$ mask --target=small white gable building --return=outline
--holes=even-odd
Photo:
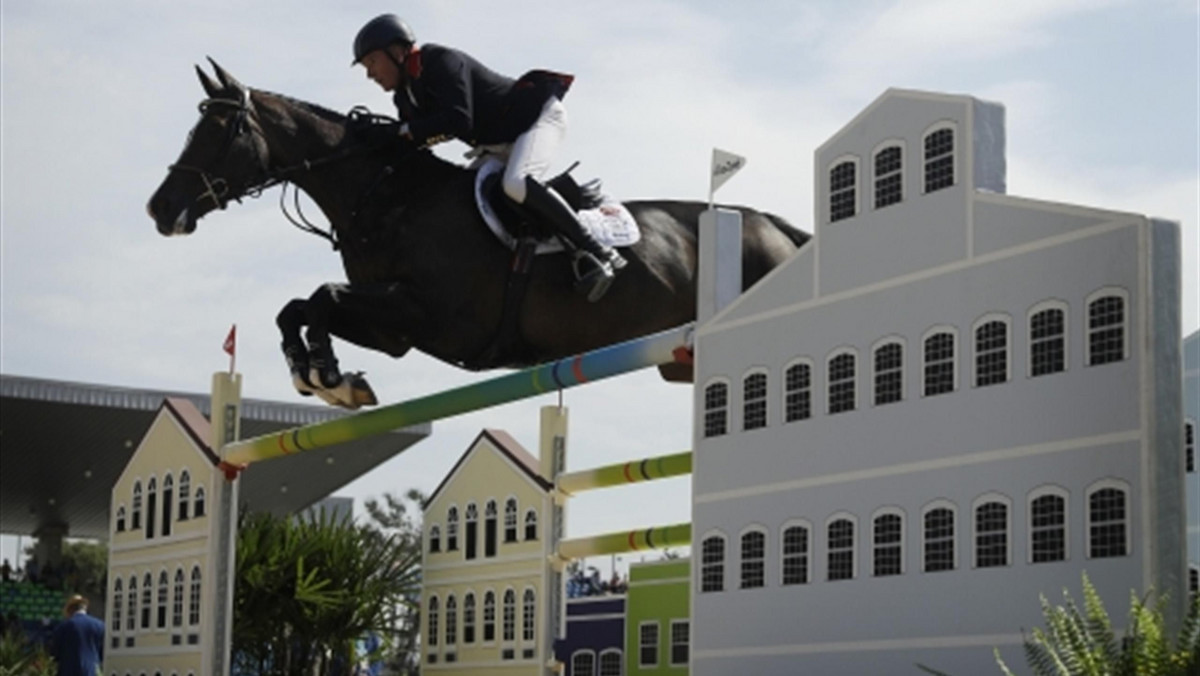
[[[889,89],[815,152],[814,239],[794,257],[698,329],[696,339],[696,430],[693,490],[692,674],[895,674],[913,671],[916,662],[957,675],[995,673],[994,646],[1014,668],[1023,664],[1020,630],[1042,625],[1038,594],[1057,599],[1066,587],[1077,597],[1085,570],[1116,617],[1123,616],[1131,591],[1155,587],[1175,600],[1169,611],[1178,618],[1186,588],[1183,431],[1180,367],[1180,249],[1178,224],[1137,215],[1005,195],[1004,108],[972,97]]]

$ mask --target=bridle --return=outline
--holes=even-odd
[[[215,176],[203,168],[178,162],[170,165],[168,171],[180,171],[197,174],[206,189],[196,198],[196,202],[211,201],[217,208],[224,210],[230,201],[236,201],[240,204],[243,197],[257,198],[268,188],[282,184],[280,209],[292,225],[304,231],[321,237],[330,242],[334,249],[338,249],[337,233],[332,226],[326,230],[312,224],[303,214],[300,208],[299,191],[294,189],[294,206],[297,216],[293,217],[288,211],[285,200],[289,175],[301,171],[309,171],[315,167],[342,159],[358,149],[353,145],[316,160],[305,160],[295,165],[272,170],[260,151],[257,143],[251,143],[259,176],[236,193],[231,193],[229,182],[223,177]],[[215,106],[231,106],[236,108],[222,147],[213,165],[220,165],[236,141],[243,136],[252,133],[251,126],[258,126],[249,90],[245,89],[238,100],[222,98],[207,98],[198,105],[202,120]],[[263,135],[260,127],[258,133]]]

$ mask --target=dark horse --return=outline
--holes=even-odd
[[[369,390],[329,395],[345,384],[330,346],[330,334],[398,358],[414,347],[445,362],[471,370],[532,365],[630,339],[692,321],[696,311],[697,219],[706,205],[691,202],[641,201],[626,204],[641,227],[642,240],[622,252],[629,262],[600,302],[589,303],[572,289],[574,280],[566,254],[539,256],[531,266],[526,293],[512,316],[513,331],[500,331],[513,255],[485,226],[473,201],[473,172],[418,148],[397,149],[394,143],[366,142],[354,118],[279,95],[247,88],[214,63],[216,81],[196,68],[208,98],[201,105],[201,115],[182,153],[147,206],[162,235],[190,234],[201,216],[234,200],[288,180],[311,197],[331,224],[349,283],[324,284],[307,300],[294,300],[283,309],[278,321],[298,389],[350,407],[373,402]],[[795,252],[808,236],[777,217],[743,208],[743,288],[747,288]],[[663,368],[664,378],[686,380],[691,374]]]

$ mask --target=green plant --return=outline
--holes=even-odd
[[[57,667],[54,660],[45,650],[44,646],[31,644],[23,634],[15,631],[0,634],[0,676],[54,676],[57,672]]]
[[[1025,658],[1035,676],[1196,676],[1200,671],[1200,595],[1190,595],[1188,609],[1178,635],[1172,644],[1163,614],[1164,600],[1161,596],[1153,605],[1148,600],[1155,595],[1150,591],[1144,600],[1132,593],[1128,624],[1123,637],[1117,638],[1103,603],[1085,572],[1082,577],[1084,605],[1082,613],[1068,591],[1064,590],[1064,605],[1052,606],[1043,594],[1040,601],[1047,628],[1035,628],[1023,643]],[[995,649],[995,658],[1004,676],[1015,676]],[[947,675],[918,663],[920,669],[938,676]]]

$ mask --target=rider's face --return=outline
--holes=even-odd
[[[400,85],[400,73],[393,60],[389,59],[383,50],[376,50],[364,56],[361,61],[366,70],[367,77],[375,82],[385,91],[393,91]]]

